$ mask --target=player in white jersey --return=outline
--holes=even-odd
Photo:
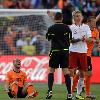
[[[70,26],[70,28],[72,32],[72,38],[70,48],[70,65],[71,73],[73,74],[76,69],[78,68],[80,72],[80,77],[79,82],[81,82],[79,86],[78,86],[76,98],[79,99],[83,100],[84,98],[80,95],[81,91],[79,90],[81,90],[83,85],[82,86],[84,79],[84,73],[87,69],[87,43],[85,42],[90,41],[91,33],[91,31],[88,25],[86,24],[82,24],[83,17],[80,11],[75,11],[73,15],[74,21],[75,23]]]

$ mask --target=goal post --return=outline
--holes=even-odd
[[[47,15],[47,12],[56,13],[57,12],[61,12],[61,10],[59,9],[0,9],[0,15],[1,17],[8,16],[17,16],[30,15]]]

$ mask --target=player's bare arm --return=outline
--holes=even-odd
[[[100,20],[100,13],[96,18],[96,22]]]
[[[83,40],[78,38],[78,39],[71,38],[73,39],[69,41],[72,43],[76,43],[81,41]]]

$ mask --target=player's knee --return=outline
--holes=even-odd
[[[30,83],[25,84],[23,88],[22,93],[26,93],[27,90],[29,86],[33,86],[33,83],[29,82]]]
[[[65,75],[70,75],[70,72],[68,68],[64,68],[62,69],[64,74]]]
[[[51,66],[48,71],[50,72],[48,73],[54,73],[55,72],[55,68],[51,68]]]
[[[79,73],[80,78],[84,78],[85,73],[83,72],[85,71],[80,70]]]
[[[70,71],[70,75],[72,78],[75,74],[73,69],[68,70]]]
[[[24,89],[26,89],[30,86],[33,86],[33,83],[29,82],[30,83],[25,84]]]

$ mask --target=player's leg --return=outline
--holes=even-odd
[[[22,93],[21,93],[23,98],[25,98],[27,95],[27,98],[33,98],[39,95],[38,94],[38,93],[35,89],[33,84],[32,83],[28,83],[24,85],[26,86],[23,87]]]
[[[83,78],[84,74],[83,76],[83,71],[80,70],[79,74],[79,78],[77,86],[77,91],[76,98],[79,99],[83,100],[84,99],[81,95],[82,90],[84,83],[84,76]]]
[[[51,51],[49,56],[50,56],[49,64],[49,68],[48,81],[48,90],[47,94],[46,99],[50,99],[52,96],[52,89],[54,80],[54,76],[55,68],[58,68],[59,66],[59,52],[57,51],[58,52],[53,52]]]
[[[65,81],[66,87],[67,92],[68,92],[67,96],[67,100],[72,100],[72,96],[71,87],[71,83],[70,72],[68,68],[69,68],[69,52],[67,51],[62,51],[61,53],[60,66],[61,67],[64,74]]]
[[[85,53],[79,53],[78,56],[80,61],[79,72],[79,77],[80,75],[77,87],[77,93],[76,98],[84,100],[82,99],[84,99],[81,95],[82,90],[84,83],[84,73],[87,69],[87,54]]]
[[[79,70],[76,70],[75,74],[73,78],[73,82],[72,89],[72,94],[74,92],[77,86],[77,85],[79,78]]]
[[[87,61],[88,67],[88,71],[86,71],[85,76],[85,80],[86,92],[86,97],[89,98],[95,99],[96,97],[95,96],[91,94],[90,90],[91,80],[92,72],[92,68],[91,57],[89,56],[87,56]]]
[[[78,60],[77,56],[78,58],[77,53],[73,52],[70,52],[69,63],[70,72],[71,78],[71,88],[72,90],[73,82],[73,78],[75,74],[75,72],[77,68],[78,64],[77,63],[77,58]]]
[[[52,91],[54,80],[54,76],[55,68],[53,68],[49,67],[48,82],[48,90],[47,94],[46,99],[50,99],[52,96]]]
[[[72,100],[72,96],[71,87],[71,83],[70,72],[68,68],[62,68],[62,72],[63,70],[65,80],[66,88],[68,92],[67,96],[67,100]]]
[[[18,85],[17,82],[13,82],[11,85],[10,83],[9,90],[8,94],[10,98],[17,98],[18,89]]]

